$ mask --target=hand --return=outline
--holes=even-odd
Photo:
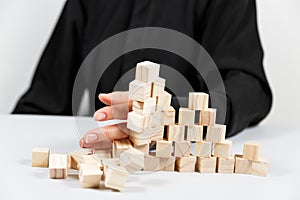
[[[126,127],[126,123],[123,124],[113,125],[94,129],[86,133],[83,138],[80,139],[80,145],[82,148],[99,149],[106,149],[111,147],[113,140],[117,139],[128,138],[128,130]],[[111,93],[105,94],[100,94],[98,98],[102,102],[107,105],[107,106],[100,109],[95,112],[94,115],[95,120],[99,122],[107,120],[118,119],[127,119],[127,113],[131,110],[132,102],[128,100],[128,92],[115,92]]]

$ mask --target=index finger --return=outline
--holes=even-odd
[[[127,103],[129,102],[128,97],[128,92],[126,91],[117,91],[119,92],[105,93],[100,93],[98,97],[100,101],[107,105],[114,105]]]

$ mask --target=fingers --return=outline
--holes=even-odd
[[[94,116],[95,120],[100,121],[115,119],[126,119],[127,117],[128,112],[131,110],[131,106],[127,103],[122,103],[124,104],[121,104],[109,106],[104,107],[98,110],[94,113]]]
[[[99,149],[104,149],[111,148],[112,142],[113,140],[126,138],[128,137],[126,126],[127,125],[112,125],[114,126],[109,126],[105,127],[97,128],[86,133],[84,137],[80,139],[80,145],[82,148]]]
[[[99,98],[100,101],[107,105],[112,105],[128,103],[129,99],[128,101],[128,92],[114,92],[110,93],[103,93],[99,94],[98,98]]]

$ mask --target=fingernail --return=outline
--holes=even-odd
[[[89,134],[88,136],[87,134],[85,141],[86,143],[90,143],[96,140],[97,140],[97,135],[95,134]]]
[[[105,93],[101,93],[100,92],[99,97],[102,97],[109,98],[109,94]]]
[[[99,114],[96,114],[95,118],[97,119],[95,120],[101,121],[99,120],[104,120],[106,118],[106,114],[104,113],[98,113]]]

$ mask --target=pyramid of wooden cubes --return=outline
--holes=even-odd
[[[261,144],[254,142],[245,143],[243,153],[232,156],[232,141],[225,139],[226,133],[226,125],[216,124],[217,109],[209,108],[209,95],[202,92],[190,92],[188,99],[188,108],[179,108],[178,119],[178,123],[175,123],[175,110],[171,105],[171,94],[165,91],[165,79],[159,78],[160,65],[149,61],[145,61],[137,64],[135,78],[129,85],[129,98],[132,102],[132,111],[128,113],[127,126],[129,130],[129,137],[113,141],[112,149],[107,149],[87,151],[77,151],[66,154],[50,154],[49,148],[34,148],[32,151],[32,167],[48,167],[50,179],[66,179],[70,169],[79,170],[79,180],[83,188],[99,188],[101,181],[103,178],[105,187],[120,191],[124,189],[128,176],[128,172],[145,171],[169,171],[211,173],[226,173],[249,174],[262,176],[266,176],[268,171],[268,161],[261,157],[261,152],[262,148]],[[207,136],[203,138],[205,130]],[[192,151],[191,144],[194,147]]]

